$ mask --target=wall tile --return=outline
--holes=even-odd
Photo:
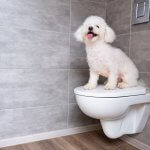
[[[86,54],[85,45],[83,43],[77,42],[75,38],[74,38],[72,34],[71,33],[70,48],[70,68],[73,69],[87,69],[89,68],[87,63]]]
[[[77,86],[82,86],[88,82],[88,78],[90,77],[88,77],[89,71],[87,70],[70,70],[69,77],[69,102],[72,103],[76,103],[74,92],[74,88],[79,87]]]
[[[150,73],[140,73],[140,77],[144,82],[147,87],[150,88]]]
[[[86,126],[84,125],[96,124],[97,122],[96,120],[89,117],[82,113],[77,104],[70,104],[69,107],[69,111],[68,126],[69,128],[73,127]]]
[[[130,21],[131,5],[131,0],[112,0],[114,1],[109,1],[107,4],[107,15],[106,19],[109,25],[114,29],[117,34],[129,33],[130,29]]]
[[[85,46],[83,43],[76,41],[75,36],[74,38],[73,34],[71,34],[70,43],[70,56],[73,57],[86,57],[86,53]]]
[[[136,25],[132,25],[131,30],[133,32],[143,31],[146,30],[150,30],[150,22],[146,23],[144,23]]]
[[[77,3],[82,2],[89,2],[100,3],[104,3],[105,1],[105,4],[107,0],[72,0],[72,2],[79,2]]]
[[[106,12],[105,5],[105,1],[100,3],[96,3],[88,2],[85,3],[81,1],[80,3],[76,2],[72,2],[71,5],[71,29],[73,33],[77,28],[77,27],[81,25],[85,19],[89,16],[94,15],[103,17],[105,20]]]
[[[107,2],[105,3],[108,3],[116,0],[106,0]]]
[[[71,57],[70,60],[70,68],[73,69],[88,69],[89,68],[88,65],[86,57]]]
[[[36,30],[40,29],[41,30],[47,30],[61,32],[68,32],[69,30],[69,19],[70,17],[69,0],[63,0],[62,2],[59,0],[55,1],[51,0],[45,0],[44,2],[41,0],[32,0],[28,1],[24,0],[20,1],[21,0],[4,0],[0,2],[0,20],[4,20],[0,22],[0,26],[15,27],[27,28]]]
[[[134,33],[131,35],[131,48],[130,52],[132,60],[133,60],[139,69],[140,72],[150,72],[150,48],[149,50],[150,46],[149,38],[150,36],[150,32],[146,31],[142,31],[144,32]]]
[[[29,135],[43,132],[47,132],[53,130],[62,129],[67,127],[66,121],[67,119],[67,105],[57,105],[59,106],[42,107],[36,108],[20,109],[16,109],[4,110],[0,111],[0,116],[1,120],[0,127],[0,139],[10,138],[13,137]]]
[[[0,68],[68,68],[69,52],[69,35],[67,34],[63,34],[51,32],[41,31],[37,31],[14,29],[10,29],[0,27],[0,54],[1,52],[0,59]],[[62,37],[64,38],[59,38]]]
[[[125,52],[128,56],[129,54],[129,44],[130,38],[129,34],[125,35],[118,35],[115,41],[112,45],[116,47],[121,49],[121,51],[122,49],[124,53]]]
[[[68,98],[68,75],[67,71],[61,70],[40,69],[1,69],[0,72],[0,98],[1,96],[0,105],[0,109],[11,108],[24,107],[43,106],[61,104],[67,104]]]

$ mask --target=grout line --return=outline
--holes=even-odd
[[[140,72],[138,73],[143,73],[150,74],[150,72]]]
[[[143,29],[145,30],[136,31],[130,32],[133,34],[141,33],[142,32],[147,32],[145,31],[150,32],[150,29]]]
[[[107,10],[108,0],[105,0],[105,20],[107,24]]]
[[[118,0],[115,0],[111,1],[107,0],[107,3],[116,3],[114,2]]]
[[[135,31],[131,31],[131,35],[132,34],[136,34],[144,32],[150,32],[150,29],[143,29],[145,30]],[[115,34],[118,36],[129,35],[130,33],[130,32],[128,33]]]
[[[83,3],[92,3],[99,4],[106,3],[106,0],[98,2],[92,1],[85,1],[87,2],[84,1]],[[80,3],[77,1],[73,1],[75,2],[71,2],[74,3]]]
[[[38,70],[36,69],[40,70],[38,69],[43,70],[54,70],[67,71],[77,70],[81,70],[85,71],[90,69],[88,68],[70,68],[66,69],[58,68],[0,68],[0,70],[8,70],[6,69],[11,70]],[[148,72],[138,72],[141,73],[150,73],[150,72],[146,71]]]
[[[63,30],[63,32],[60,31],[60,32],[52,30],[40,29],[28,28],[24,26],[18,26],[14,27],[10,27],[9,30],[15,29],[20,30],[27,30],[35,32],[44,32],[55,33],[68,35],[70,33],[66,31],[66,34]],[[0,25],[0,32],[2,28],[3,29],[7,29],[8,32],[8,28],[9,27],[5,26]],[[2,29],[2,31],[3,31],[3,30]]]
[[[130,35],[130,31],[129,33],[124,33],[115,35],[118,36],[116,37],[123,36]]]
[[[77,103],[73,102],[72,102],[68,105],[77,105]]]
[[[34,106],[25,107],[11,108],[0,109],[0,113],[2,111],[8,111],[22,109],[34,109],[45,108],[57,106],[67,106],[67,104],[57,104],[53,105],[47,105],[43,106],[45,105],[41,106],[36,106],[32,107]]]
[[[131,11],[130,14],[130,31],[129,36],[130,34],[129,41],[129,56],[131,59],[131,34],[132,20],[132,5],[133,1],[131,0],[130,7],[131,7],[130,10]]]
[[[89,68],[81,69],[74,69],[70,68],[70,70],[85,70],[83,71],[89,70]]]
[[[69,69],[65,68],[64,69],[62,68],[0,68],[0,70],[65,70],[63,71],[72,70],[90,70],[87,68],[69,68],[71,69],[67,68]]]
[[[70,86],[70,58],[71,44],[71,33],[70,35],[71,31],[71,5],[72,1],[70,0],[70,16],[69,29],[69,52],[68,56],[69,54],[68,61],[68,104],[67,102],[68,106],[67,110],[68,108],[67,113],[67,129],[69,126],[69,101],[70,95],[69,97],[70,93],[69,86],[70,88],[69,84]]]
[[[129,35],[130,33],[131,32],[127,33],[116,34],[116,36],[120,36]]]
[[[0,70],[66,70],[67,71],[69,69],[63,68],[42,68],[38,67],[40,68],[0,68]]]

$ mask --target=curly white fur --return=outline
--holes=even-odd
[[[88,83],[83,87],[86,89],[92,89],[96,88],[98,79],[100,75],[104,76],[108,78],[108,80],[104,88],[108,90],[116,88],[117,85],[120,88],[125,88],[135,86],[139,83],[138,82],[139,73],[135,65],[129,57],[121,50],[112,46],[108,43],[112,43],[115,39],[115,34],[113,30],[109,27],[105,21],[105,20],[100,17],[96,16],[89,16],[84,22],[77,30],[74,34],[78,42],[79,41],[85,43],[86,47],[87,57],[88,64],[90,68],[90,77]],[[89,27],[92,27],[92,31],[91,29],[90,32],[94,33],[90,35],[89,36],[93,36],[89,38],[88,35],[89,33]]]

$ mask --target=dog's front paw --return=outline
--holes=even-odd
[[[112,90],[116,88],[116,85],[108,83],[104,86],[105,91],[106,90]]]
[[[118,83],[118,88],[124,89],[122,88],[127,88],[129,86],[125,83],[123,82],[119,82],[121,83]]]
[[[93,84],[86,83],[88,84],[84,85],[84,89],[89,90],[95,89],[97,85]]]

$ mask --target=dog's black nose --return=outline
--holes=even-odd
[[[90,30],[88,31],[92,31],[93,29],[93,27],[91,25],[88,29]]]

